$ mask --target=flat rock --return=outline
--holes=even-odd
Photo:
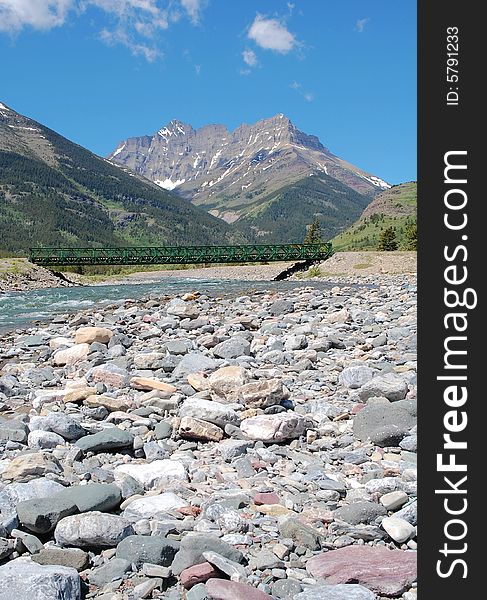
[[[402,401],[402,402],[371,404],[367,405],[354,416],[353,429],[354,436],[361,441],[370,441],[379,446],[397,446],[400,442],[416,424],[416,404],[411,401]]]
[[[382,520],[381,525],[384,529],[394,541],[400,544],[406,542],[415,535],[416,528],[404,519],[393,516],[391,517],[386,517]]]
[[[89,572],[88,577],[89,583],[98,587],[102,587],[113,581],[123,579],[125,573],[129,571],[131,567],[131,562],[122,558],[118,558],[114,557],[105,564]]]
[[[183,537],[179,551],[175,557],[172,568],[174,574],[179,575],[183,570],[196,564],[205,562],[203,553],[209,551],[215,552],[234,562],[241,563],[243,559],[242,552],[211,534],[191,533]]]
[[[113,388],[118,388],[116,389],[127,387],[129,380],[129,375],[128,371],[112,363],[107,363],[94,367],[91,371],[91,380],[95,383],[102,383]]]
[[[95,434],[85,436],[77,441],[76,445],[84,451],[87,452],[102,452],[126,448],[133,446],[133,435],[129,432],[116,427],[108,427],[101,431]]]
[[[49,473],[61,475],[62,468],[58,460],[53,456],[49,454],[39,452],[21,455],[13,459],[8,466],[2,473],[2,479],[7,480],[12,480],[16,482],[25,482],[31,479],[41,477]]]
[[[90,484],[71,486],[64,489],[59,496],[72,500],[75,504],[79,512],[99,511],[104,512],[110,511],[117,508],[120,504],[122,499],[120,488],[114,484],[88,483]]]
[[[55,566],[41,565],[27,558],[20,557],[0,566],[0,600],[24,600],[28,598],[35,598],[35,600],[81,600],[80,578],[78,572],[74,569],[57,565]]]
[[[89,557],[87,552],[77,548],[67,548],[45,547],[33,556],[32,555],[32,560],[43,565],[58,565],[73,568],[79,572],[84,570],[89,565]]]
[[[149,391],[154,390],[158,390],[167,393],[174,393],[178,390],[175,386],[154,378],[140,377],[132,377],[130,380],[130,386],[135,389]]]
[[[39,534],[45,534],[53,530],[57,523],[63,518],[78,512],[76,504],[73,500],[58,495],[51,498],[35,498],[19,502],[16,508],[20,523],[30,531]]]
[[[254,440],[260,440],[266,442],[281,442],[294,439],[299,437],[305,433],[309,426],[309,421],[305,418],[298,414],[289,412],[270,415],[260,415],[246,419],[241,422],[240,428],[247,438]]]
[[[389,550],[382,547],[360,546],[355,545],[331,551],[311,558],[306,565],[308,572],[316,579],[324,579],[327,584],[338,584],[357,583],[371,590],[379,595],[392,596],[399,596],[410,588],[417,576],[417,560],[415,552],[406,552],[399,550]]]
[[[345,522],[353,525],[357,525],[362,523],[367,524],[374,522],[376,518],[387,514],[386,509],[380,504],[366,501],[362,501],[343,506],[334,511],[334,517]]]
[[[89,547],[114,547],[122,540],[133,533],[132,525],[128,520],[120,516],[94,511],[76,515],[69,516],[60,520],[56,527],[54,534],[56,542],[62,546]]]
[[[24,444],[26,443],[29,430],[26,424],[15,419],[5,419],[0,416],[0,442],[12,441]]]
[[[170,566],[175,556],[179,549],[179,542],[158,536],[152,536],[130,535],[124,539],[118,544],[115,557],[123,559],[135,564],[139,567],[146,563],[165,566]]]
[[[223,430],[215,424],[187,416],[186,416],[181,419],[178,431],[179,436],[184,439],[206,441],[219,441],[223,438],[224,434]]]

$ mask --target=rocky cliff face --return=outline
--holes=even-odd
[[[208,125],[196,130],[189,125],[174,120],[153,135],[131,138],[123,141],[109,157],[110,160],[150,179],[163,188],[176,191],[212,214],[231,223],[258,209],[263,201],[268,202],[269,195],[310,175],[325,174],[356,192],[369,198],[390,186],[386,182],[357,168],[334,155],[324,147],[316,136],[307,134],[297,129],[285,115],[279,114],[271,118],[262,120],[253,125],[242,125],[231,133],[222,125]]]

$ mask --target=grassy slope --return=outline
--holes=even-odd
[[[270,194],[259,207],[235,223],[235,228],[243,233],[254,235],[257,243],[293,243],[302,242],[306,235],[307,227],[316,217],[320,218],[323,239],[327,240],[331,238],[342,228],[352,224],[359,216],[370,201],[369,197],[362,195],[322,172],[321,174],[309,176],[293,184],[280,189]]]
[[[377,249],[381,232],[386,228],[390,226],[394,227],[400,249],[405,243],[405,229],[408,224],[416,221],[417,193],[417,186],[415,182],[398,185],[378,195],[364,211],[359,220],[348,229],[336,236],[332,241],[335,249],[340,251],[349,250],[373,250]]]

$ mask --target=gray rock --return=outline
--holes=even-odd
[[[379,446],[397,446],[402,440],[416,424],[416,406],[414,402],[410,401],[401,401],[403,402],[372,404],[366,406],[356,414],[354,418],[353,429],[354,436],[361,441],[370,441]]]
[[[278,300],[272,304],[268,309],[269,313],[274,316],[278,316],[290,313],[294,311],[294,305],[291,301],[283,300]]]
[[[357,502],[341,507],[334,512],[334,517],[352,525],[358,525],[362,523],[367,524],[373,523],[378,516],[383,516],[387,514],[386,509],[382,505],[377,503],[364,501],[365,502]]]
[[[0,538],[0,560],[2,560],[6,558],[11,555],[14,551],[15,547],[13,543],[9,540],[4,538]]]
[[[17,529],[13,529],[11,533],[12,538],[19,539],[30,554],[35,554],[43,549],[43,545],[41,541],[35,536],[26,532]]]
[[[89,547],[114,547],[125,538],[133,534],[132,525],[128,520],[120,516],[97,512],[89,512],[81,514],[70,516],[61,519],[57,525],[54,534],[55,539],[58,544],[62,546]]]
[[[117,427],[109,427],[98,433],[86,436],[80,439],[75,444],[85,452],[102,452],[130,447],[133,445],[133,436],[132,434]]]
[[[208,594],[206,587],[204,583],[199,583],[186,592],[186,600],[210,600],[210,596]]]
[[[0,566],[0,600],[22,600],[35,597],[35,600],[81,600],[80,578],[76,570],[68,567],[41,565],[27,558],[21,557]]]
[[[229,439],[223,441],[218,444],[217,449],[220,454],[225,461],[230,461],[242,455],[246,454],[247,450],[254,446],[254,442],[250,441]]]
[[[311,550],[315,551],[321,549],[321,536],[317,530],[310,526],[305,524],[294,518],[289,518],[279,523],[279,531],[282,537],[292,539],[296,545],[301,545]]]
[[[393,373],[385,373],[387,374],[375,377],[363,385],[358,392],[359,398],[364,402],[373,397],[385,397],[392,402],[404,399],[408,391],[408,384],[404,379]]]
[[[237,563],[242,563],[243,557],[241,552],[213,535],[209,534],[192,533],[187,535],[182,539],[180,548],[174,559],[172,566],[172,570],[175,575],[179,575],[184,569],[200,563],[205,562],[203,553],[208,551],[217,553],[230,560]]]
[[[154,434],[157,440],[170,438],[172,434],[173,430],[172,424],[166,421],[161,421],[157,423],[154,429]]]
[[[351,366],[344,369],[340,374],[339,380],[341,384],[350,389],[358,389],[368,382],[373,378],[376,371],[365,365],[359,365],[355,366]]]
[[[58,522],[63,518],[78,512],[77,506],[74,500],[59,495],[49,498],[36,498],[19,502],[16,508],[20,523],[30,531],[40,534],[44,534],[52,531]]]
[[[203,354],[195,352],[191,352],[184,356],[175,369],[174,368],[173,374],[176,378],[180,379],[185,377],[189,374],[201,371],[209,371],[213,370],[218,366],[215,360]]]
[[[0,492],[0,511],[3,519],[11,516],[16,515],[16,507],[19,502],[35,498],[43,498],[53,496],[65,489],[61,484],[46,478],[40,478],[24,483],[13,483],[4,487]]]
[[[213,353],[217,358],[233,359],[250,354],[250,343],[244,337],[235,336],[216,345],[213,349]]]
[[[120,488],[113,484],[92,483],[85,485],[73,486],[66,488],[57,496],[71,500],[76,505],[79,512],[99,511],[104,512],[110,511],[118,507],[122,499]]]
[[[275,582],[272,587],[272,595],[280,600],[292,600],[302,591],[303,587],[300,582],[292,579],[282,579]]]
[[[37,430],[29,433],[27,441],[29,447],[37,450],[50,449],[56,448],[59,445],[64,445],[65,441],[63,437],[53,432]]]
[[[131,562],[121,558],[113,558],[103,565],[89,572],[88,577],[90,584],[94,585],[98,587],[102,587],[111,582],[119,579],[123,579],[125,574],[131,569]]]
[[[13,419],[5,419],[0,416],[0,443],[8,441],[17,442],[24,444],[27,442],[27,438],[29,429],[25,424],[20,421]]]
[[[146,563],[165,566],[170,566],[175,556],[179,549],[179,543],[169,539],[157,536],[130,535],[124,539],[118,544],[116,552],[116,557],[133,563],[139,567]]]
[[[295,596],[294,600],[377,600],[377,596],[373,592],[361,585],[353,584],[340,584],[336,585],[320,585],[311,587]]]
[[[45,422],[50,431],[56,433],[67,440],[76,440],[85,435],[86,433],[85,429],[80,425],[78,421],[71,416],[61,412],[50,412],[47,416]]]

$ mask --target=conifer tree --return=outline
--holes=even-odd
[[[398,247],[395,230],[392,226],[385,229],[381,234],[379,241],[378,249],[384,251],[392,251],[397,250]]]

